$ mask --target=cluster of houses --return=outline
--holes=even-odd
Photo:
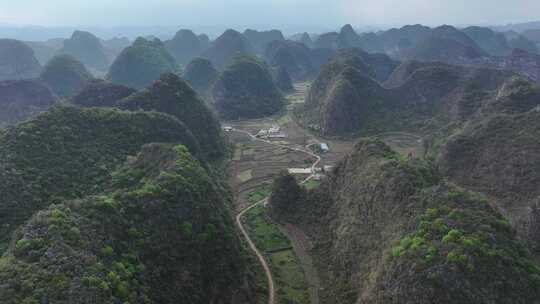
[[[256,135],[256,137],[261,138],[285,138],[287,137],[281,130],[280,126],[276,125],[273,125],[271,128],[267,129],[261,129]]]

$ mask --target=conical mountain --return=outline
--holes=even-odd
[[[242,54],[254,54],[254,49],[247,39],[240,33],[234,30],[229,29],[216,39],[206,51],[201,56],[211,61],[216,68],[221,69],[231,63],[235,56]]]
[[[0,39],[0,80],[11,80],[28,79],[37,77],[41,71],[41,67],[38,61],[34,55],[34,51],[28,46],[21,41],[10,39]]]
[[[78,93],[86,84],[88,82],[94,78],[84,65],[73,57],[69,55],[58,55],[51,59],[45,66],[39,78],[45,83],[60,97],[69,97]]]
[[[258,55],[263,55],[268,45],[269,44],[274,41],[284,41],[285,39],[281,31],[277,30],[263,31],[259,31],[250,29],[246,29],[243,34],[251,44]]]
[[[202,58],[196,58],[188,64],[184,72],[183,78],[203,97],[211,88],[214,83],[218,77],[219,72],[217,71],[209,60]]]
[[[58,51],[58,54],[65,54],[70,55],[78,60],[86,66],[101,71],[106,71],[110,64],[109,60],[107,56],[107,52],[99,39],[90,32],[80,31],[75,31],[70,38],[65,40],[63,48]]]
[[[123,50],[112,64],[108,74],[108,79],[115,83],[125,85],[133,88],[140,89],[148,86],[154,81],[158,79],[164,73],[177,71],[177,66],[175,60],[165,48],[162,42],[156,39],[151,41],[139,37],[131,46]]]
[[[219,123],[210,110],[203,101],[191,87],[183,80],[179,77],[171,73],[167,73],[162,75],[158,81],[148,88],[130,96],[121,101],[119,105],[122,109],[135,110],[156,111],[166,113],[175,117],[186,125],[196,137],[206,158],[213,160],[219,160],[225,153],[225,143],[221,133],[221,128]]]
[[[188,63],[194,58],[201,54],[201,52],[205,49],[203,44],[195,34],[191,30],[183,29],[176,33],[174,37],[170,40],[165,42],[165,46],[171,55],[176,59],[177,63],[184,65]]]
[[[258,59],[248,56],[239,56],[221,73],[213,88],[212,94],[213,94],[214,105],[219,114],[222,118],[231,120],[243,118],[256,118],[274,114],[281,110],[284,104],[284,99],[281,93],[274,83],[267,67],[264,62],[260,62]]]

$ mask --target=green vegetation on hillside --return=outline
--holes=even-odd
[[[108,108],[79,108],[62,106],[54,108],[30,120],[0,133],[0,191],[3,195],[0,199],[0,220],[3,224],[0,229],[0,243],[6,244],[14,230],[34,213],[63,198],[76,198],[101,191],[110,178],[111,171],[124,162],[128,155],[134,155],[143,144],[154,142],[172,142],[185,144],[194,155],[199,155],[200,151],[197,141],[186,127],[176,119],[169,115],[153,112],[128,112]]]
[[[281,110],[284,104],[284,99],[281,93],[275,85],[268,69],[264,63],[253,57],[245,56],[240,56],[221,73],[213,88],[213,93],[214,105],[221,117],[225,119],[232,120],[243,118],[256,118],[275,114]]]
[[[139,37],[131,46],[123,50],[113,63],[110,68],[108,75],[108,79],[115,83],[138,89],[144,88],[160,77],[162,73],[171,72],[176,72],[178,68],[174,59],[165,48],[162,42],[157,39],[150,41]]]
[[[0,293],[5,304],[32,303],[87,303],[88,299],[101,303],[213,303],[217,301],[253,303],[252,280],[247,268],[247,259],[234,232],[234,227],[227,209],[230,197],[224,193],[198,161],[192,157],[185,146],[177,146],[153,144],[144,147],[139,155],[113,174],[106,191],[97,195],[75,200],[57,200],[55,204],[37,214],[17,233],[9,250],[0,260]]]
[[[34,80],[13,80],[11,81],[4,81],[0,82],[0,127],[11,125],[30,118],[47,109],[57,101],[56,95],[42,82]]]
[[[206,95],[210,90],[216,80],[218,76],[218,72],[209,60],[201,58],[194,58],[187,66],[182,77],[202,96]]]
[[[63,48],[58,51],[59,54],[66,54],[75,58],[81,62],[86,66],[102,71],[106,71],[110,63],[107,57],[107,52],[99,39],[91,33],[83,31],[75,31],[69,39],[64,40],[63,44]]]
[[[321,302],[393,304],[398,298],[400,303],[533,303],[540,296],[539,266],[526,248],[517,238],[508,221],[478,194],[468,192],[447,183],[434,164],[422,160],[405,158],[378,140],[366,139],[357,144],[353,152],[337,165],[332,175],[317,188],[296,199],[272,200],[272,216],[279,221],[292,223],[307,233],[314,243],[314,256],[322,281]],[[290,183],[276,182],[284,196],[292,192]],[[287,203],[274,205],[274,201],[282,201]]]
[[[37,59],[35,58],[33,50],[22,42],[17,40],[9,39],[0,39],[0,81],[7,80],[31,79],[37,77],[41,70],[41,66]]]
[[[179,77],[171,73],[167,73],[162,75],[152,86],[146,89],[132,95],[119,102],[119,106],[125,109],[134,110],[157,111],[169,114],[177,118],[189,128],[199,143],[201,148],[201,155],[205,155],[209,159],[217,160],[224,156],[226,152],[226,144],[222,135],[220,125],[215,116],[189,85]]]
[[[76,105],[86,107],[115,107],[120,100],[136,92],[135,90],[125,86],[115,84],[102,80],[93,80],[88,83],[78,94],[69,99],[70,102]]]
[[[305,275],[300,261],[291,247],[292,245],[286,235],[281,232],[277,225],[269,219],[264,206],[257,206],[246,214],[244,221],[249,231],[251,237],[259,250],[266,252],[267,259],[270,265],[276,286],[276,290],[278,303],[286,303],[293,301],[294,303],[305,304],[309,303],[308,287],[306,283]],[[252,193],[259,193],[262,190],[257,190]],[[254,194],[251,198],[259,195]]]
[[[45,83],[60,97],[70,97],[77,93],[83,88],[86,83],[94,78],[81,62],[80,62],[70,55],[59,55],[52,58],[45,66],[39,78]]]

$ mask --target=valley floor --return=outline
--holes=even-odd
[[[290,223],[283,227],[273,222],[267,215],[265,211],[266,200],[270,194],[270,187],[273,180],[280,171],[290,169],[331,168],[352,149],[356,140],[324,139],[303,128],[295,122],[292,111],[295,104],[304,102],[309,87],[308,83],[295,84],[296,91],[287,97],[289,103],[286,110],[278,115],[261,119],[243,120],[223,123],[222,125],[233,128],[227,134],[234,145],[235,151],[229,167],[229,182],[235,194],[235,208],[238,213],[237,224],[244,226],[250,239],[261,256],[263,267],[267,266],[268,270],[266,277],[273,281],[269,293],[275,292],[270,297],[264,296],[259,303],[306,303],[318,304],[319,279],[310,254],[311,243],[308,237],[299,229]],[[412,134],[396,133],[386,133],[379,136],[385,142],[404,155],[415,157],[422,155],[422,143],[420,138]],[[298,180],[303,181],[306,188],[311,189],[318,186],[320,178],[324,178],[324,173],[317,170],[315,174],[298,174]],[[270,139],[257,139],[253,136],[261,130],[267,130],[278,125],[281,132],[285,137]],[[312,150],[322,143],[327,143],[329,151],[315,155]]]

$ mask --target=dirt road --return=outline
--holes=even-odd
[[[268,197],[256,203],[251,205],[240,211],[236,217],[236,223],[247,242],[251,250],[254,252],[262,266],[266,275],[268,282],[268,304],[275,304],[274,300],[275,298],[275,291],[274,282],[271,270],[266,260],[261,252],[257,248],[248,233],[242,222],[242,217],[250,210],[260,205],[266,205],[268,202]],[[313,173],[317,165],[321,162],[321,157],[310,151],[309,151],[307,147],[305,149],[274,143],[272,141],[261,139],[246,131],[235,129],[231,131],[244,134],[254,140],[260,141],[272,145],[290,150],[307,154],[316,159],[311,167],[312,171],[312,174],[300,183],[303,184],[307,182],[314,176]]]

